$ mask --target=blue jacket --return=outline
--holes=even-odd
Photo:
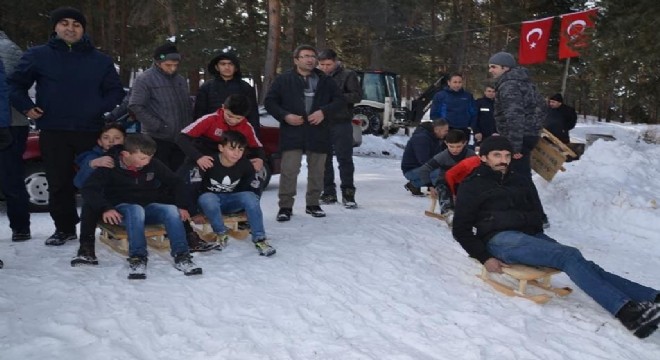
[[[431,119],[442,118],[446,120],[449,124],[450,128],[466,128],[470,127],[474,129],[477,126],[476,119],[477,114],[475,101],[471,93],[462,89],[458,91],[454,91],[449,88],[445,88],[436,94],[433,99],[430,114]]]
[[[9,103],[8,94],[9,92],[7,83],[6,78],[4,66],[2,61],[0,58],[0,127],[7,127],[10,125],[11,113]]]
[[[422,122],[415,130],[406,145],[402,158],[401,165],[401,169],[404,174],[411,170],[418,168],[424,164],[434,156],[442,151],[445,146],[443,141],[437,138],[433,130],[432,122]]]
[[[74,179],[74,185],[80,190],[89,176],[93,173],[95,169],[90,166],[90,161],[94,160],[104,155],[104,150],[100,146],[96,146],[91,150],[87,151],[80,154],[76,157],[75,162],[78,167],[78,171]]]
[[[24,53],[9,80],[11,91],[10,97],[12,105],[23,114],[37,105],[44,111],[43,116],[35,121],[37,128],[51,130],[98,132],[104,124],[103,113],[113,110],[123,100],[124,92],[118,74],[110,57],[96,50],[87,36],[83,35],[81,40],[71,45],[54,36],[50,40],[47,44],[30,48]],[[28,90],[36,81],[36,105],[28,95]]]

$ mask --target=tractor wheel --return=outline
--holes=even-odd
[[[363,135],[364,134],[380,134],[382,131],[382,122],[380,113],[376,110],[372,108],[365,106],[358,106],[353,109],[353,113],[354,119],[360,120]]]

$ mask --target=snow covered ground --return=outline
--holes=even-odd
[[[70,268],[69,263],[78,246],[76,241],[57,248],[43,246],[43,240],[54,230],[48,214],[33,214],[33,241],[12,244],[3,203],[0,208],[0,258],[6,263],[0,274],[0,359],[383,359],[660,359],[660,332],[640,341],[578,288],[567,298],[556,298],[544,305],[499,294],[475,277],[480,267],[468,258],[442,222],[422,215],[430,200],[411,196],[404,190],[399,162],[407,136],[397,135],[384,139],[367,135],[355,158],[358,210],[349,210],[337,205],[324,207],[329,216],[320,220],[304,214],[305,171],[301,174],[293,219],[287,223],[276,223],[278,175],[274,177],[262,200],[267,232],[278,253],[270,258],[259,257],[248,241],[232,241],[226,251],[195,255],[195,261],[204,268],[203,276],[187,278],[173,268],[168,254],[151,252],[147,281],[127,281],[127,261],[102,244],[98,244],[99,267]],[[552,183],[535,178],[552,225],[547,233],[565,243],[576,247],[607,270],[660,289],[660,216],[658,206],[660,183],[660,146],[636,141],[648,127],[582,123],[571,133],[578,138],[592,132],[614,135],[619,141],[594,143],[579,161],[566,164],[567,171],[556,176]],[[553,279],[557,286],[573,286],[564,274]]]

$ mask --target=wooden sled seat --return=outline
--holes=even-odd
[[[555,268],[536,267],[519,264],[514,264],[507,267],[502,268],[503,274],[511,278],[517,283],[517,288],[493,279],[485,266],[482,266],[482,270],[481,274],[477,276],[490,285],[496,290],[508,296],[517,296],[536,302],[534,303],[543,304],[549,301],[553,296],[546,294],[533,295],[526,293],[527,285],[531,285],[559,296],[565,296],[571,293],[572,289],[568,287],[558,288],[552,286],[550,282],[551,276],[561,272]]]
[[[129,248],[128,243],[128,236],[125,227],[119,225],[115,225],[103,223],[99,223],[98,226],[101,232],[100,233],[99,240],[121,254],[127,256]],[[166,231],[163,225],[145,225],[145,235],[148,246],[161,250],[169,250],[170,246],[169,241],[166,237]]]
[[[223,221],[228,230],[228,235],[233,238],[241,240],[246,238],[250,232],[249,228],[244,228],[244,224],[248,222],[247,216],[245,212],[239,212],[237,213],[223,215]],[[205,240],[210,239],[209,236],[213,231],[207,219],[204,215],[200,214],[193,217],[192,222],[197,225],[201,225],[201,229],[198,230],[198,234]]]

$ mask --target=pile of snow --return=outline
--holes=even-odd
[[[54,229],[48,214],[32,214],[33,241],[12,244],[6,216],[0,218],[0,257],[6,264],[0,272],[0,359],[441,359],[657,359],[660,352],[660,333],[640,341],[578,288],[567,298],[556,298],[544,305],[498,294],[475,276],[480,270],[453,239],[450,230],[440,221],[422,215],[429,205],[428,198],[413,197],[404,190],[399,162],[407,137],[399,133],[386,139],[366,135],[355,159],[358,210],[349,210],[337,205],[323,207],[329,216],[319,219],[304,215],[305,167],[301,173],[292,221],[276,223],[278,175],[274,177],[262,200],[267,234],[279,252],[271,258],[259,257],[249,241],[232,241],[225,251],[195,255],[195,261],[204,268],[203,276],[187,278],[173,268],[169,254],[152,251],[146,281],[128,281],[126,260],[102,244],[97,244],[98,267],[70,268],[69,261],[77,249],[77,241],[58,247],[44,247],[43,241]],[[660,187],[660,151],[658,146],[635,141],[634,128],[599,124],[580,124],[600,133],[611,131],[618,141],[596,141],[579,161],[566,164],[566,172],[558,174],[550,184],[534,176],[552,225],[547,233],[564,243],[576,247],[607,270],[660,289],[660,221],[657,192]],[[555,286],[574,286],[564,274],[554,277]]]

